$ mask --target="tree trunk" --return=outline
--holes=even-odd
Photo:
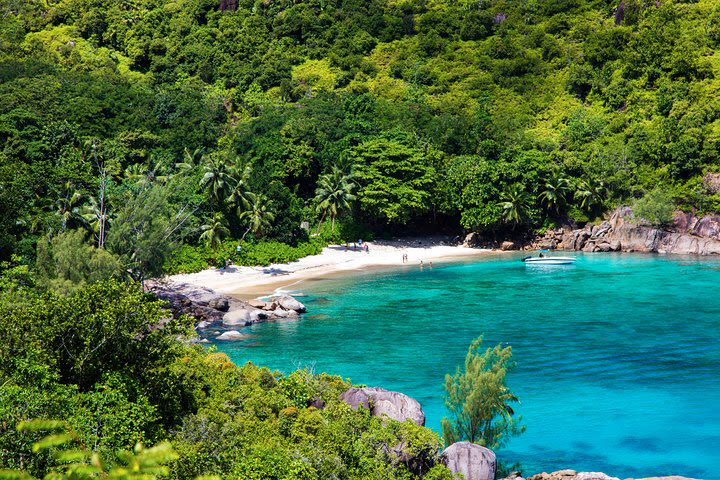
[[[240,242],[242,242],[246,236],[250,231],[252,227],[248,227],[247,229],[242,236],[240,240]]]
[[[317,234],[319,234],[323,223],[326,215],[326,211],[324,211],[317,228],[316,233]]]

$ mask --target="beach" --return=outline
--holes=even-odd
[[[190,274],[180,274],[169,277],[170,280],[209,288],[218,292],[246,299],[272,294],[276,291],[295,288],[304,280],[329,276],[338,273],[377,267],[405,266],[419,268],[422,262],[423,268],[430,268],[430,264],[465,257],[484,255],[498,251],[450,245],[445,241],[431,238],[365,242],[362,248],[357,244],[341,245],[330,245],[317,255],[305,257],[297,261],[284,264],[274,264],[263,267],[230,266],[226,269],[213,268]],[[407,255],[405,263],[403,256]]]

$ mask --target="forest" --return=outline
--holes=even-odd
[[[720,210],[716,172],[720,158],[720,57],[720,6],[714,1],[558,0],[511,1],[373,0],[244,1],[190,0],[3,0],[0,36],[0,228],[0,248],[5,261],[14,254],[20,263],[33,264],[39,255],[48,261],[62,242],[77,242],[110,253],[102,258],[139,278],[164,271],[198,270],[243,240],[249,258],[236,258],[239,264],[316,252],[323,241],[422,232],[476,231],[498,235],[594,220],[613,206],[646,196],[682,209],[704,212]],[[64,238],[75,230],[84,232],[84,238]],[[54,279],[64,272],[46,271]]]
[[[137,287],[145,280],[169,273],[198,271],[231,258],[236,264],[255,265],[289,261],[320,251],[328,242],[423,233],[481,233],[495,239],[595,221],[617,205],[630,204],[671,214],[674,208],[701,213],[720,211],[720,3],[714,0],[65,0],[0,0],[0,347],[0,466],[40,476],[51,470],[57,455],[31,447],[43,434],[16,430],[24,419],[64,417],[65,437],[91,451],[109,452],[170,441],[176,454],[167,462],[171,478],[193,478],[207,474],[236,478],[449,478],[443,466],[420,472],[387,455],[387,447],[401,443],[416,456],[435,455],[443,443],[434,432],[404,423],[386,424],[331,400],[350,383],[345,379],[301,370],[285,375],[252,365],[236,367],[225,356],[192,344],[191,319],[165,321],[160,304]],[[322,413],[306,406],[316,396],[329,402]]]

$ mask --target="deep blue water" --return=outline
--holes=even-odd
[[[720,479],[720,260],[623,254],[579,255],[574,266],[550,267],[526,267],[514,257],[494,256],[470,263],[445,263],[420,272],[416,265],[389,271],[355,272],[343,278],[307,282],[299,287],[310,312],[297,322],[256,325],[245,330],[255,336],[248,341],[218,345],[238,364],[248,360],[284,371],[307,366],[349,378],[354,382],[400,391],[420,400],[427,417],[427,426],[438,430],[444,411],[442,399],[444,375],[462,362],[471,340],[483,334],[487,344],[510,343],[518,366],[507,376],[512,390],[520,397],[526,432],[497,454],[506,462],[520,462],[526,474],[569,468],[585,471],[601,471],[621,478],[671,474]]]

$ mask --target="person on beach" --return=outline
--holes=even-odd
[[[433,264],[431,260],[429,263],[429,268],[431,269],[433,268]]]
[[[422,271],[424,267],[423,261],[421,259],[420,261],[420,270]]]
[[[366,253],[370,254],[369,253],[369,247],[366,243],[365,245],[365,249]]]

